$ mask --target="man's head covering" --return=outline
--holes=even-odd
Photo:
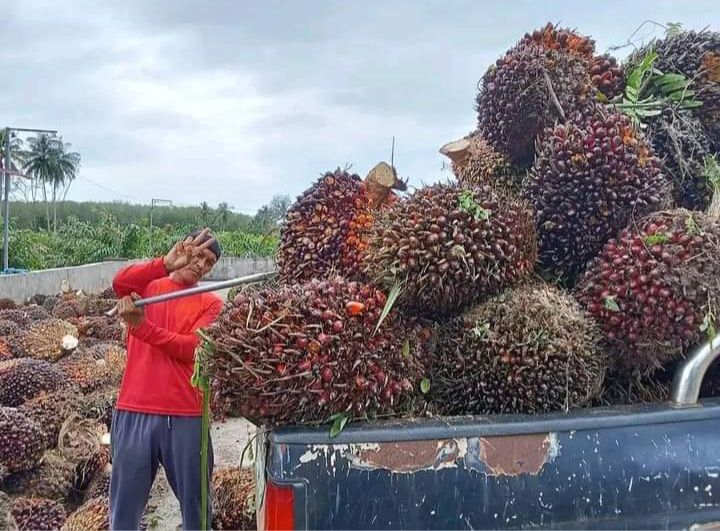
[[[217,239],[207,248],[215,254],[217,259],[219,260],[222,253],[222,249]],[[194,230],[186,235],[185,238],[190,237],[196,238],[202,231],[200,230]],[[207,233],[202,239],[199,243],[201,244],[214,236],[210,233]]]

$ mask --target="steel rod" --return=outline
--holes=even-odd
[[[140,299],[133,302],[136,307],[143,307],[148,305],[177,299],[197,294],[215,291],[272,278],[278,273],[274,270],[269,272],[259,273],[218,282],[198,286],[191,288]],[[106,312],[106,316],[113,316],[117,314],[117,306]]]

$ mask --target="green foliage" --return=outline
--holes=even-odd
[[[68,218],[57,231],[18,229],[16,224],[11,225],[9,254],[11,267],[33,270],[70,266],[116,258],[145,258],[150,256],[150,235],[149,226],[132,223],[122,226],[112,214],[106,212],[101,214],[97,222],[85,221],[73,216]],[[276,235],[251,234],[239,231],[222,231],[214,233],[223,247],[225,255],[245,257],[274,255],[278,240]],[[152,247],[157,255],[165,252],[194,226],[165,225],[161,227],[154,227],[152,233]]]
[[[644,57],[640,64],[635,67],[628,76],[624,94],[616,105],[621,111],[630,116],[636,127],[642,128],[646,127],[645,121],[649,118],[660,115],[664,108],[689,109],[702,106],[703,102],[694,99],[695,91],[690,88],[692,82],[683,75],[678,73],[665,73],[653,66],[658,57],[656,51],[650,51]]]

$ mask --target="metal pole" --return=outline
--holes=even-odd
[[[10,127],[5,127],[5,147],[4,176],[4,214],[3,237],[3,273],[9,269],[9,213],[10,205],[9,201],[10,183],[11,178],[10,171]]]
[[[142,307],[151,304],[160,303],[201,293],[209,292],[268,279],[272,278],[277,275],[277,271],[269,271],[271,272],[259,273],[227,280],[167,293],[134,301],[135,307]],[[108,316],[114,316],[117,312],[117,306],[105,313]]]
[[[153,217],[154,199],[151,199],[150,219],[149,232],[149,257],[153,257],[153,246],[152,237],[153,221]]]
[[[675,406],[689,406],[697,404],[703,379],[709,367],[720,355],[720,335],[717,335],[710,340],[696,349],[693,353],[691,353],[677,370],[675,374],[672,395],[672,401]]]

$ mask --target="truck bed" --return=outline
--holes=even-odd
[[[610,529],[668,529],[673,528],[720,529],[720,398],[703,400],[697,406],[678,408],[668,403],[645,406],[581,409],[566,413],[526,416],[508,415],[421,419],[349,425],[337,438],[330,440],[327,427],[309,429],[288,427],[264,433],[258,441],[258,529],[278,527],[277,522],[291,522],[294,529],[512,529],[535,528]],[[271,504],[264,498],[272,491]]]

